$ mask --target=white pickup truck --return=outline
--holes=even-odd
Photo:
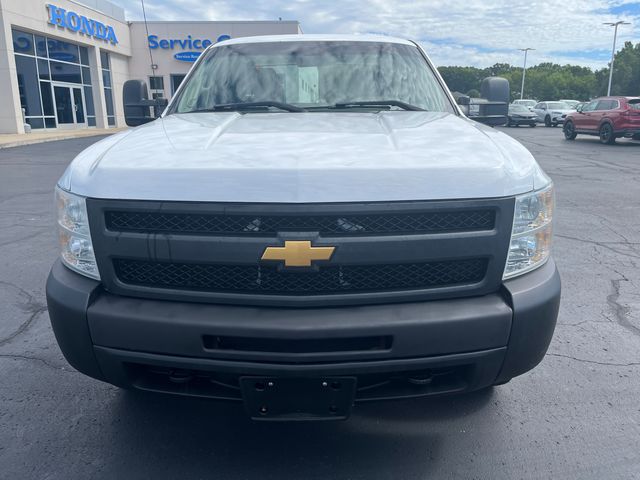
[[[93,144],[72,161],[56,187],[61,256],[52,269],[46,286],[49,314],[58,343],[70,364],[85,374],[124,388],[242,402],[252,419],[344,419],[358,402],[467,392],[502,384],[534,367],[543,358],[555,328],[561,285],[551,251],[554,198],[552,183],[526,149],[507,135],[466,118],[422,48],[413,42],[386,37],[289,35],[228,40],[209,47],[201,56],[160,118],[150,117],[141,85],[138,103],[126,103],[130,124],[148,123]]]

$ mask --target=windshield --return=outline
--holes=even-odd
[[[522,105],[511,105],[509,109],[514,112],[527,113],[531,112],[529,110],[529,109]]]
[[[307,42],[252,43],[216,47],[208,51],[192,73],[170,109],[170,113],[219,110],[262,111],[308,111],[365,109],[424,110],[442,112],[454,112],[453,107],[440,84],[416,46],[377,42]]]
[[[518,100],[517,99],[516,104],[521,105],[530,106],[532,107],[536,105],[538,103],[534,100]]]
[[[547,105],[548,109],[561,110],[571,110],[571,107],[565,103],[561,102],[548,102]]]

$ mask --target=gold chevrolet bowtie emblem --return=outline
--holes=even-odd
[[[260,260],[265,260],[284,261],[285,267],[311,267],[312,261],[321,260],[329,260],[334,252],[335,247],[312,247],[310,241],[285,241],[284,247],[278,247],[270,246],[266,248]]]

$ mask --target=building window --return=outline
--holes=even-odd
[[[43,116],[38,79],[36,59],[24,56],[16,56],[16,65],[20,100],[22,108],[26,117]]]
[[[91,81],[89,73],[88,48],[67,42],[13,29],[12,34],[20,99],[26,122],[33,128],[57,128],[59,121],[56,112],[63,109],[61,105],[56,105],[52,87],[57,83],[78,84],[81,93],[74,97],[77,108],[73,123],[83,125],[85,121],[82,106],[84,100],[88,112],[91,103],[91,116],[87,115],[86,124],[95,124]],[[72,108],[71,102],[67,107]]]
[[[160,76],[149,76],[149,83],[151,98],[154,99],[160,98],[164,98],[164,77]]]
[[[164,90],[164,78],[161,76],[150,76],[149,79],[150,89],[153,90]]]
[[[182,82],[186,76],[185,74],[172,74],[171,77],[171,90],[172,96],[173,96]]]
[[[109,52],[103,51],[101,50],[100,54],[101,62],[101,66],[104,88],[105,101],[107,113],[107,122],[109,126],[115,126],[115,117],[113,97],[112,81],[110,63],[110,56]]]

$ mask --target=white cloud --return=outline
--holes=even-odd
[[[530,65],[542,62],[570,63],[599,68],[607,65],[606,51],[611,48],[613,30],[601,23],[620,19],[636,23],[620,29],[618,46],[627,40],[640,42],[640,19],[627,14],[618,16],[607,13],[610,8],[629,2],[629,0],[575,0],[571,1],[473,0],[419,0],[411,1],[373,0],[327,0],[322,2],[307,0],[255,0],[250,3],[237,1],[208,0],[146,0],[147,14],[149,20],[194,20],[201,17],[210,20],[275,20],[279,17],[288,20],[299,20],[305,33],[359,33],[378,32],[414,39],[424,44],[433,60],[440,65],[464,65],[487,66],[500,62],[520,65],[523,56],[516,48],[531,47],[536,49],[529,57]],[[142,19],[140,4],[116,0],[125,7],[129,19]]]

